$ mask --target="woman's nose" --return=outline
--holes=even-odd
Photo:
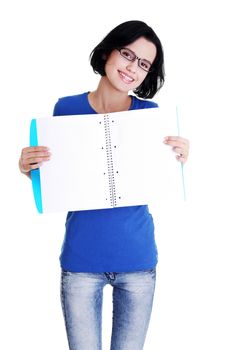
[[[128,62],[126,67],[128,71],[135,73],[138,65],[138,63],[136,59],[133,61]]]

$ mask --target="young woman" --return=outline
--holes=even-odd
[[[67,216],[65,237],[60,258],[62,271],[61,284],[61,299],[70,350],[101,350],[101,317],[103,288],[107,283],[113,287],[113,318],[111,344],[111,350],[142,350],[143,348],[151,314],[155,285],[157,257],[157,250],[154,238],[154,228],[153,219],[146,204],[141,206],[121,207],[110,209],[69,212]],[[128,21],[116,27],[95,47],[90,56],[90,61],[95,73],[99,73],[101,77],[96,90],[77,95],[60,98],[54,107],[54,116],[105,113],[157,107],[156,103],[145,99],[151,99],[162,86],[164,81],[163,52],[160,40],[152,29],[142,21]],[[39,167],[51,158],[47,147],[24,147],[19,162],[20,171],[30,176],[30,171]],[[187,161],[189,146],[188,141],[182,137],[174,136],[166,136],[164,142],[172,147],[176,154],[177,160],[183,163]],[[128,91],[133,91],[135,95],[130,95]]]

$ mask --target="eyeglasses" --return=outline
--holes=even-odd
[[[138,61],[138,66],[142,69],[147,72],[150,72],[152,64],[147,60],[146,59],[142,59],[136,56],[136,54],[128,48],[123,48],[125,47],[117,49],[122,57],[123,57],[129,61],[133,62],[136,58]]]

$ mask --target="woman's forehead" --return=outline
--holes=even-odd
[[[157,52],[155,44],[143,37],[141,37],[139,38],[133,42],[125,46],[127,47],[134,51],[137,56],[141,58],[144,58],[150,61],[153,61],[156,55],[156,51]]]

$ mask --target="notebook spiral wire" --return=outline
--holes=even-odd
[[[104,119],[104,127],[105,133],[106,151],[107,158],[108,176],[109,189],[110,197],[110,203],[113,208],[117,205],[116,196],[116,189],[114,173],[113,159],[112,150],[111,138],[110,129],[110,125],[109,116],[105,114]]]

